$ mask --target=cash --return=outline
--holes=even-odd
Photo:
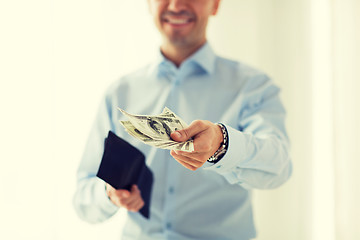
[[[190,152],[194,151],[194,147],[192,138],[184,142],[177,142],[171,139],[170,135],[172,132],[186,128],[188,125],[179,117],[169,109],[165,107],[160,115],[137,115],[128,113],[122,109],[118,108],[122,113],[123,115],[127,117],[128,121],[119,121],[128,133],[130,135],[151,146],[164,149],[168,149],[179,150],[183,151]]]

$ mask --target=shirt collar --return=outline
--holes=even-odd
[[[193,62],[197,64],[207,72],[207,73],[212,74],[214,70],[214,68],[215,60],[216,56],[213,50],[208,42],[205,43],[205,44],[192,55],[187,59],[183,62],[183,64],[187,62]]]
[[[208,42],[207,42],[202,46],[193,54],[189,57],[181,64],[182,66],[189,63],[194,63],[200,67],[206,72],[209,74],[213,74],[216,56],[213,50]],[[161,51],[158,51],[157,57],[156,58],[155,63],[158,68],[158,71],[162,71],[160,70],[162,66],[171,66],[171,64],[174,68],[175,66],[172,62],[165,58]]]

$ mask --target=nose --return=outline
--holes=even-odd
[[[168,7],[167,6],[168,10],[169,11],[176,12],[180,12],[184,10],[186,10],[186,5],[184,0],[169,0]]]

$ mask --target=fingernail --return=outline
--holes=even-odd
[[[176,131],[177,132],[174,132],[176,136],[176,137],[181,138],[181,136],[182,136],[180,132]]]
[[[128,197],[128,194],[124,193],[122,193],[122,197]]]

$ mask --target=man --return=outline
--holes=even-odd
[[[80,217],[90,222],[99,222],[108,219],[121,207],[128,209],[128,220],[123,233],[123,239],[137,239],[141,240],[154,239],[230,239],[243,240],[256,237],[251,204],[251,190],[255,188],[262,189],[275,188],[286,182],[291,174],[292,167],[288,152],[288,140],[284,125],[285,111],[279,99],[279,90],[266,75],[245,65],[216,56],[206,40],[206,29],[209,17],[216,14],[221,0],[148,0],[149,8],[155,23],[163,38],[158,59],[152,64],[124,77],[119,81],[110,86],[101,105],[78,171],[78,187],[74,199],[74,205]],[[126,140],[145,154],[147,164],[154,174],[154,180],[151,199],[150,219],[146,219],[138,213],[144,204],[137,186],[133,185],[131,192],[123,189],[117,190],[95,177],[104,149],[104,140],[109,130]],[[131,137],[123,130],[117,120],[124,120],[117,107],[136,114],[159,114],[166,105],[187,122],[192,122],[188,128],[171,133],[171,138],[176,141],[185,141],[192,137],[194,141],[194,152],[169,151],[150,147]]]

